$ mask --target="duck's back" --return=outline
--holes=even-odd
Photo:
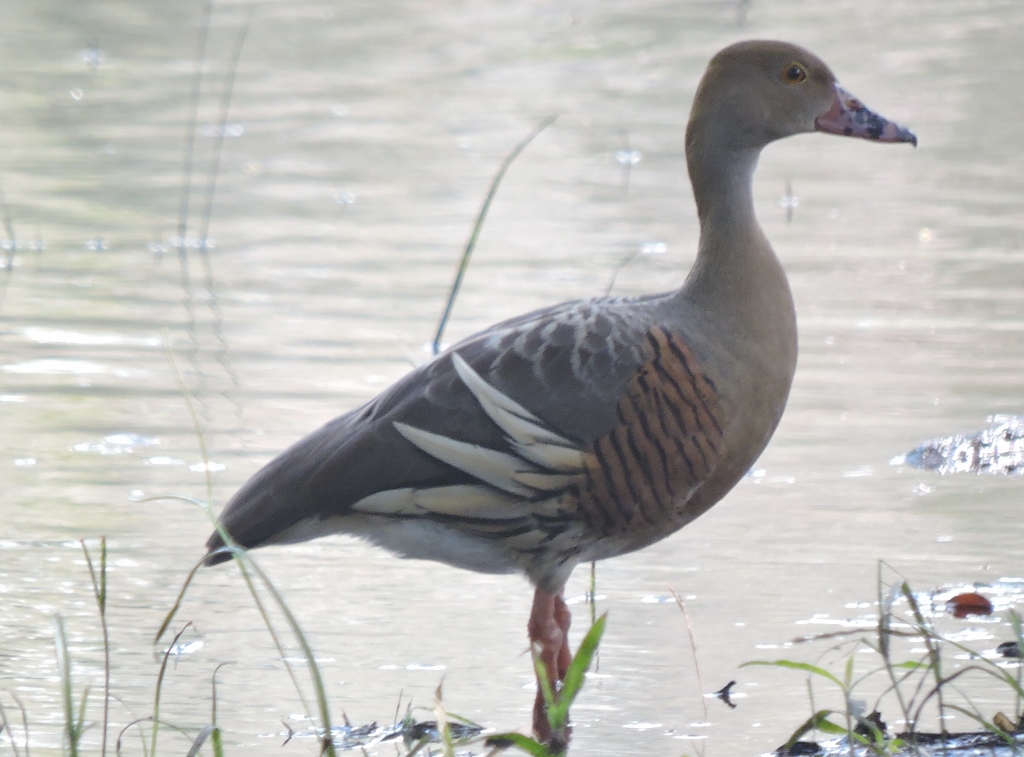
[[[480,570],[525,570],[537,583],[555,582],[578,561],[607,557],[636,549],[668,535],[707,509],[731,488],[760,452],[781,415],[789,383],[752,416],[742,397],[750,372],[765,373],[746,358],[718,347],[712,324],[675,293],[634,299],[605,298],[562,304],[507,321],[469,339],[409,375],[367,405],[327,424],[273,460],[238,492],[222,515],[225,528],[241,546],[294,541],[337,531],[359,533],[410,556],[425,556]],[[435,540],[416,553],[404,531],[410,528],[455,535],[448,556]],[[215,535],[208,546],[221,546]]]

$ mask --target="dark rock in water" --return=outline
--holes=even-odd
[[[895,736],[896,741],[887,741],[885,746],[879,745],[881,749],[871,747],[858,740],[851,743],[845,736],[820,743],[805,741],[798,741],[788,747],[781,747],[773,753],[778,757],[794,757],[798,755],[809,757],[865,757],[881,754],[891,754],[895,757],[1019,757],[1024,751],[1024,738],[1018,730],[995,732],[989,731],[958,733],[900,733]]]
[[[795,757],[809,755],[819,755],[824,752],[823,748],[816,742],[798,741],[787,747],[781,747],[774,753],[779,757]]]
[[[883,736],[887,734],[888,728],[887,724],[882,720],[880,712],[876,710],[865,718],[858,718],[859,721],[853,732],[873,741],[877,732]]]
[[[402,734],[406,741],[416,743],[425,738],[435,742],[442,741],[438,729],[437,724],[434,720],[412,724],[406,727]],[[456,722],[449,722],[448,726],[451,739],[462,740],[472,738],[480,734],[483,728],[474,724],[467,724]]]
[[[403,742],[408,747],[425,742],[438,742],[442,740],[435,721],[416,722],[410,718],[395,723],[389,726],[380,726],[375,722],[368,725],[352,726],[346,719],[345,726],[332,726],[332,735],[335,748],[344,751],[360,749],[365,754],[365,748],[375,746],[389,742]],[[480,735],[483,730],[481,726],[469,723],[448,722],[449,736],[457,743],[464,742]],[[311,727],[298,731],[293,731],[289,728],[288,739],[310,737],[321,739],[323,734],[316,728]]]
[[[969,732],[967,733],[904,733],[896,734],[898,738],[907,744],[917,747],[925,747],[936,746],[941,748],[943,753],[950,756],[978,754],[978,750],[1010,749],[1014,755],[1019,754],[1024,742],[1014,738],[1012,734],[1003,734],[988,732]]]
[[[1016,641],[1010,641],[999,644],[996,650],[1001,656],[1008,658],[1019,658],[1023,656],[1020,647]]]
[[[1024,416],[994,416],[989,420],[997,424],[973,434],[964,434],[930,440],[917,448],[891,460],[891,464],[933,470],[943,474],[968,472],[1010,475],[1024,475]]]

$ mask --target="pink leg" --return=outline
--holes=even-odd
[[[572,658],[572,654],[569,644],[569,632],[571,624],[571,613],[563,598],[561,593],[555,597],[554,617],[561,631],[562,641],[557,660],[559,681],[563,681]]]
[[[538,650],[538,654],[547,672],[548,682],[553,690],[557,690],[567,671],[571,658],[568,636],[571,619],[571,614],[560,592],[556,594],[550,594],[539,588],[535,592],[534,600],[528,627],[530,641]],[[546,743],[550,742],[553,735],[547,719],[545,703],[539,681],[533,715],[533,730],[538,739]],[[565,734],[558,734],[559,738],[565,739]]]

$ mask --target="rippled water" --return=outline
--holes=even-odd
[[[510,169],[486,225],[447,334],[453,340],[506,316],[571,297],[653,291],[682,282],[698,234],[682,154],[682,129],[701,68],[719,47],[745,37],[790,38],[826,57],[846,87],[919,134],[919,150],[818,136],[791,139],[766,150],[755,184],[759,216],[790,274],[800,318],[802,358],[787,415],[755,472],[707,516],[653,548],[597,566],[598,608],[611,614],[599,668],[575,709],[575,754],[758,754],[781,744],[810,711],[802,676],[739,664],[779,654],[815,659],[822,648],[777,649],[797,635],[870,621],[880,558],[923,588],[1020,576],[1019,479],[940,476],[887,463],[925,439],[978,430],[989,415],[1024,413],[1024,156],[1021,136],[1024,6],[1008,1],[839,2],[823,4],[701,2],[473,3],[269,2],[218,6],[211,25],[196,144],[191,241],[184,269],[174,251],[194,54],[203,13],[199,4],[114,1],[86,4],[8,0],[0,11],[0,177],[8,226],[0,293],[0,688],[17,692],[29,711],[36,755],[58,750],[60,714],[50,615],[66,615],[78,687],[99,684],[100,638],[79,539],[109,538],[115,723],[119,726],[149,711],[157,669],[151,638],[201,550],[210,525],[198,507],[156,495],[205,498],[208,471],[218,505],[271,455],[325,420],[365,400],[422,360],[479,203],[502,156],[544,116],[560,115]],[[334,709],[357,723],[392,719],[400,696],[428,708],[442,675],[448,709],[496,728],[526,728],[533,692],[524,629],[531,593],[524,581],[399,560],[341,538],[259,553],[318,650]],[[300,702],[234,568],[203,571],[185,600],[180,621],[193,620],[163,690],[166,719],[198,730],[209,718],[209,680],[219,662],[218,712],[233,753],[275,753]],[[685,597],[706,692],[736,678],[735,711],[701,697],[684,620],[668,588]],[[207,263],[198,252],[206,174],[223,133]],[[249,23],[225,128],[218,129],[218,103],[239,29]],[[194,406],[208,457],[205,463],[176,370]],[[977,692],[981,709],[1012,708],[997,692]],[[582,569],[567,590],[578,600],[588,584]],[[1008,633],[1002,616],[990,629],[994,644]]]

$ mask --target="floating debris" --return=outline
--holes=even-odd
[[[825,748],[816,742],[804,741],[797,741],[790,745],[778,748],[774,753],[780,757],[796,757],[806,755],[820,755],[825,754]]]
[[[946,609],[956,618],[966,618],[970,616],[987,616],[993,614],[993,605],[987,598],[975,592],[960,593],[946,602]]]
[[[721,689],[713,693],[713,697],[720,699],[731,708],[734,709],[738,706],[731,701],[731,688],[737,684],[736,680],[731,680]]]
[[[931,440],[911,451],[890,460],[893,465],[907,465],[917,468],[933,470],[943,474],[968,472],[1009,475],[1024,475],[1024,417],[1003,415],[988,418],[996,424],[973,434],[963,434]]]
[[[1021,731],[1020,723],[1014,724],[1010,719],[1010,718],[1000,711],[993,718],[993,724],[1007,734],[1015,734]]]
[[[411,718],[386,726],[382,726],[375,722],[360,726],[355,726],[348,722],[344,725],[333,725],[331,731],[335,748],[343,751],[361,750],[388,742],[402,742],[408,749],[422,743],[437,743],[442,740],[438,732],[436,720],[417,722]],[[476,724],[449,721],[447,725],[450,738],[457,744],[476,738],[484,733],[485,729]],[[289,739],[322,738],[322,731],[313,724],[298,731],[285,723],[289,730],[288,734],[281,734]]]
[[[897,756],[930,757],[940,755],[944,757],[973,757],[982,753],[986,757],[1013,757],[1020,755],[1024,742],[1020,734],[998,734],[985,731],[969,733],[901,733],[896,736],[905,745],[893,754]],[[878,754],[876,750],[859,742],[851,745],[845,737],[819,743],[810,741],[797,741],[791,745],[779,748],[774,753],[780,757],[792,757],[810,755],[817,757],[868,757]]]

